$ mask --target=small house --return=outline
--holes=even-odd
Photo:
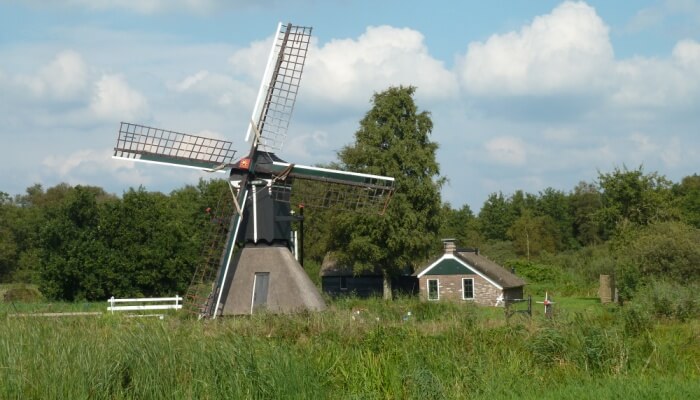
[[[500,265],[480,254],[478,249],[473,248],[463,249],[458,249],[454,239],[444,239],[444,253],[413,274],[418,278],[420,295],[423,300],[430,301],[470,301],[480,305],[495,306],[502,306],[505,299],[523,299],[524,281]]]

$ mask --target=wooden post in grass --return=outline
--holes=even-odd
[[[544,305],[544,309],[545,315],[547,318],[552,318],[553,314],[553,304],[555,304],[550,297],[549,298],[548,292],[546,292],[544,301],[540,302],[539,301],[536,303],[542,304]]]

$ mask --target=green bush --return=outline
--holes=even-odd
[[[638,304],[631,304],[623,308],[620,314],[624,333],[629,336],[636,336],[649,331],[653,328],[653,322],[647,309]]]
[[[34,302],[38,301],[42,299],[42,295],[37,288],[22,286],[10,288],[6,291],[3,296],[3,301],[8,302]]]
[[[523,260],[517,260],[515,261],[510,261],[505,265],[509,268],[514,268],[517,275],[524,277],[528,283],[557,283],[562,281],[562,271],[560,267],[551,265],[547,265]]]
[[[659,318],[663,318],[676,319],[680,321],[684,321],[693,318],[700,317],[700,284],[682,285],[676,282],[664,281],[649,281],[638,289],[635,298],[635,302],[646,309],[652,315]]]

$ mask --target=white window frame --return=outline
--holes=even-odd
[[[427,300],[432,301],[439,301],[440,297],[440,286],[439,279],[428,279],[427,278],[426,283]],[[431,298],[430,295],[430,283],[431,281],[435,281],[437,285],[436,290],[437,294],[437,298]]]
[[[465,300],[474,300],[475,298],[475,293],[474,278],[462,278],[462,299]],[[465,294],[465,281],[467,281],[468,280],[472,281],[471,282],[472,292],[472,297],[466,297]]]

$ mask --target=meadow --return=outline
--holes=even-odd
[[[481,308],[469,305],[422,303],[409,297],[392,301],[351,299],[333,300],[327,312],[292,315],[260,315],[200,321],[181,313],[170,313],[162,320],[154,318],[128,318],[123,314],[60,318],[16,317],[17,304],[0,303],[0,399],[220,399],[225,398],[278,399],[397,399],[532,398],[543,399],[630,398],[641,399],[698,398],[700,394],[700,319],[695,315],[685,318],[653,316],[646,307],[602,305],[594,298],[560,298],[554,319],[546,319],[537,306],[531,318],[519,314],[506,320],[502,309]],[[61,304],[28,303],[19,305],[23,311],[60,311],[103,310],[107,303]]]

